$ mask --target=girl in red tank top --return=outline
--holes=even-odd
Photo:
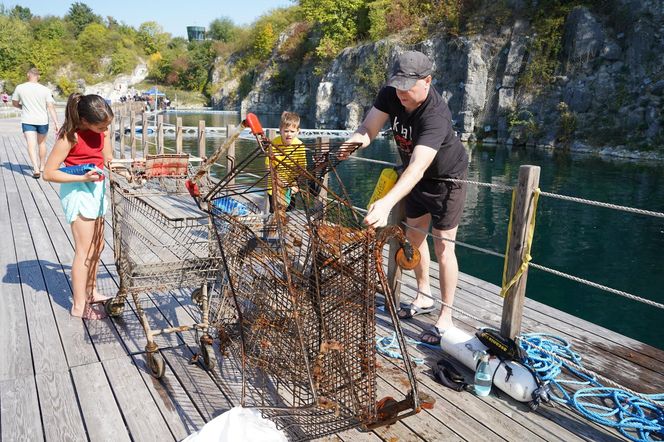
[[[76,93],[69,96],[65,113],[65,121],[57,136],[56,142],[47,160],[43,175],[45,180],[60,183],[60,196],[64,213],[71,227],[75,243],[75,252],[71,272],[73,299],[70,312],[72,316],[88,319],[100,319],[106,316],[104,310],[92,307],[108,299],[97,293],[96,282],[97,270],[104,241],[103,230],[104,226],[103,217],[106,209],[105,186],[103,175],[92,170],[82,175],[69,174],[59,170],[62,163],[68,166],[93,163],[101,170],[112,158],[112,148],[108,128],[113,118],[113,112],[105,100],[97,95],[83,95]]]

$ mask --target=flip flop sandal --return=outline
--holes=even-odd
[[[435,310],[435,303],[431,306],[427,307],[419,307],[411,303],[407,306],[402,308],[398,311],[397,316],[401,319],[409,319],[419,315],[423,315],[433,313]]]
[[[423,344],[434,346],[439,346],[440,344],[442,334],[435,325],[425,330],[420,334],[419,340]]]

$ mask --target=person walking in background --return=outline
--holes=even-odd
[[[56,133],[58,130],[58,126],[53,97],[50,90],[38,82],[40,74],[37,68],[30,68],[27,73],[28,81],[17,86],[12,97],[13,106],[22,110],[21,120],[23,133],[27,143],[29,157],[32,164],[34,178],[39,178],[44,167],[46,156],[46,139],[49,128],[49,112]],[[37,147],[39,149],[38,158],[36,151]]]
[[[8,107],[10,98],[8,94],[5,92],[4,92],[0,95],[0,99],[2,100],[4,107]]]
[[[409,319],[417,315],[430,314],[436,310],[429,282],[430,255],[426,237],[431,225],[436,258],[439,264],[440,289],[443,305],[437,321],[433,327],[424,331],[420,337],[421,341],[435,345],[440,343],[442,332],[453,326],[451,309],[458,279],[458,268],[454,242],[464,205],[466,190],[465,185],[443,180],[447,178],[464,179],[467,175],[468,155],[452,127],[450,111],[446,102],[432,86],[433,63],[425,54],[415,51],[407,51],[397,55],[388,84],[380,90],[373,106],[358,129],[346,142],[360,142],[364,148],[373,140],[386,122],[390,123],[402,162],[405,168],[400,178],[389,192],[370,206],[364,220],[365,224],[377,227],[386,225],[389,214],[396,203],[404,197],[408,240],[421,252],[421,260],[414,269],[419,293],[410,304],[401,308],[398,314],[401,319]]]
[[[107,102],[98,95],[82,95],[74,92],[68,99],[63,126],[57,136],[56,142],[47,160],[44,172],[44,180],[60,183],[60,197],[66,220],[70,224],[75,244],[75,254],[71,269],[73,300],[71,311],[72,316],[88,319],[100,319],[106,316],[105,312],[94,310],[93,304],[105,302],[109,298],[101,297],[96,288],[97,269],[104,242],[104,223],[103,219],[107,206],[104,175],[94,171],[89,171],[82,175],[69,174],[59,170],[61,163],[70,166],[92,163],[101,169],[112,160],[112,148],[108,128],[113,118],[113,113]]]
[[[297,174],[295,169],[299,166],[303,169],[306,169],[307,163],[305,147],[303,143],[297,138],[300,128],[300,118],[298,114],[292,112],[284,111],[281,116],[279,129],[280,135],[273,139],[272,143],[275,147],[274,152],[273,165],[281,185],[276,186],[279,191],[277,194],[281,199],[281,203],[286,206],[286,212],[295,209],[295,200],[294,195],[300,191],[295,180]],[[269,212],[274,213],[273,197],[272,199],[273,189],[272,176],[268,174],[268,181],[267,190],[269,205]],[[267,155],[264,162],[269,171],[270,159]]]

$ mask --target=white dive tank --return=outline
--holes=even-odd
[[[533,375],[526,367],[519,363],[511,361],[501,362],[497,357],[490,357],[489,362],[489,371],[493,377],[493,385],[516,400],[522,402],[530,402],[534,399],[533,392],[538,389],[538,385]],[[487,351],[487,347],[475,336],[467,333],[455,327],[451,327],[442,334],[440,345],[443,351],[456,359],[470,369],[475,371],[476,365],[475,352]]]

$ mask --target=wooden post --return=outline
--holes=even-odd
[[[266,190],[263,205],[263,210],[266,214],[269,210],[269,200],[271,197]],[[266,129],[265,131],[266,137],[270,140],[274,139],[277,133],[276,129]],[[274,195],[279,195],[279,192],[275,193],[275,189],[276,187],[275,183],[272,183],[272,190]],[[269,175],[271,171],[267,170],[268,176],[268,182],[271,181],[270,175]],[[266,151],[266,156],[268,153]],[[267,182],[266,187],[267,189]]]
[[[314,155],[317,154],[322,154],[327,151],[329,151],[329,147],[330,137],[317,137]],[[318,197],[319,201],[321,201],[324,208],[327,203],[327,191],[325,187],[321,187]],[[328,174],[326,173],[322,178],[322,185],[326,187],[328,186]]]
[[[133,160],[136,156],[136,136],[135,132],[136,126],[136,114],[133,108],[134,106],[132,102],[132,109],[130,113],[130,148],[131,150],[130,155]]]
[[[528,165],[520,166],[513,211],[512,215],[509,247],[506,253],[507,267],[507,283],[511,280],[518,271],[524,261],[527,250],[528,228],[535,208],[533,202],[534,190],[539,187],[540,167]],[[503,305],[501,328],[501,335],[512,339],[520,333],[525,295],[528,269],[526,267],[521,276],[505,294]]]
[[[125,152],[125,144],[124,123],[124,115],[125,114],[121,113],[118,120],[119,129],[120,143],[120,158],[124,158],[126,157]]]
[[[148,141],[148,125],[147,114],[144,110],[142,113],[142,147],[144,152],[143,153],[143,158],[146,158],[149,152]]]
[[[235,164],[235,141],[228,146],[227,157],[226,174],[228,174],[233,168]],[[236,129],[231,125],[226,125],[226,133],[228,139]],[[234,177],[228,182],[231,186],[235,184]]]
[[[177,117],[176,120],[176,153],[182,153],[183,146],[182,119],[181,117]]]
[[[206,147],[205,120],[199,120],[198,127],[198,156],[202,159],[206,157]]]
[[[164,152],[164,144],[163,121],[163,116],[164,115],[160,114],[157,117],[157,153],[159,154],[163,154]]]
[[[394,298],[394,302],[398,310],[400,303],[400,297],[402,270],[396,263],[396,254],[400,247],[400,243],[397,239],[393,238],[388,241],[388,264],[387,279]],[[393,225],[402,226],[402,222],[406,220],[404,203],[401,199],[393,208],[388,219],[388,225]]]

